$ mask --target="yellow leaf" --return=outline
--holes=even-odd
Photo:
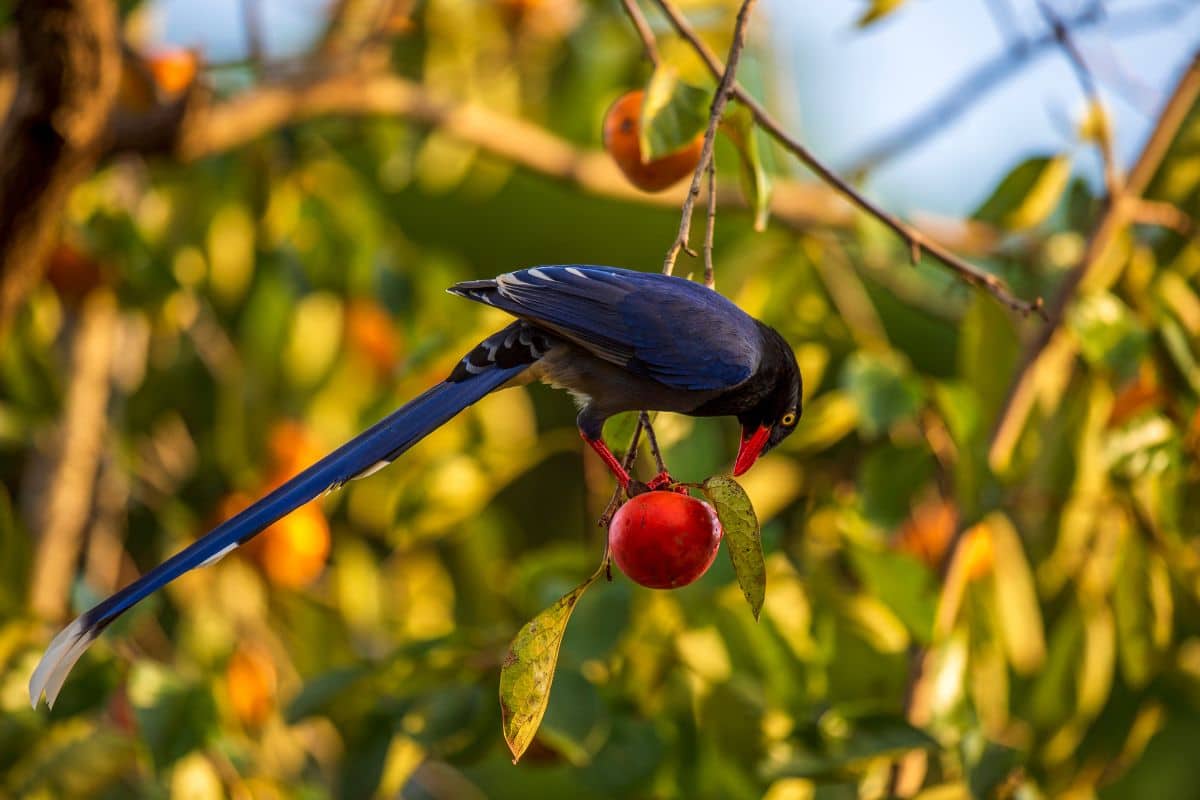
[[[516,763],[527,749],[537,732],[546,710],[565,628],[579,599],[604,570],[599,570],[589,578],[523,626],[512,643],[501,667],[500,690],[503,734]]]
[[[995,562],[994,587],[999,626],[1010,663],[1019,674],[1028,675],[1037,670],[1045,659],[1046,651],[1044,628],[1032,573],[1018,533],[1006,516],[998,512],[988,515],[984,522],[991,532]]]

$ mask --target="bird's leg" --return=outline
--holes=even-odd
[[[583,439],[602,459],[611,471],[622,488],[627,490],[630,484],[630,475],[600,437],[593,438],[581,429],[580,434]]]

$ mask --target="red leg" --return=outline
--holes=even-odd
[[[591,439],[581,431],[581,437],[604,461],[623,489],[627,489],[630,482],[630,477],[619,461],[607,446],[601,438]]]

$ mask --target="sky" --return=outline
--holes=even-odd
[[[974,67],[1008,49],[1015,36],[1035,38],[1048,30],[1035,0],[906,0],[894,13],[864,30],[854,24],[867,6],[866,0],[761,0],[753,41],[763,63],[772,64],[773,88],[767,104],[827,163],[841,170],[854,165],[869,145],[937,98]],[[969,111],[914,149],[885,163],[870,176],[867,191],[899,211],[919,210],[950,215],[969,214],[1012,167],[1031,156],[1070,153],[1079,172],[1098,182],[1100,162],[1093,148],[1080,146],[1075,131],[1087,105],[1077,80],[1061,50],[1049,47],[972,105]],[[1113,120],[1119,162],[1126,167],[1133,161],[1173,81],[1200,46],[1200,0],[1109,0],[1103,4],[1112,17],[1170,5],[1182,10],[1170,23],[1134,32],[1110,22],[1078,31],[1075,39],[1096,80]],[[212,61],[243,57],[246,44],[241,22],[242,0],[157,0],[156,24],[166,42],[201,47]],[[298,51],[317,33],[328,0],[260,0],[269,57]],[[1064,20],[1082,13],[1094,0],[1044,0]]]
[[[908,0],[895,13],[863,31],[853,24],[867,4],[850,0],[767,0],[772,19],[770,42],[779,75],[791,77],[774,92],[781,114],[826,162],[843,169],[851,166],[872,142],[933,101],[976,66],[1009,48],[988,6],[1010,9],[1021,34],[1034,39],[1049,30],[1034,0]],[[1093,148],[1079,146],[1075,131],[1087,105],[1078,82],[1062,52],[1053,47],[1031,61],[923,145],[891,161],[871,176],[871,192],[902,210],[916,208],[946,214],[960,214],[975,208],[1011,168],[1029,156],[1072,153],[1078,170],[1098,182],[1100,162]],[[1112,24],[1080,31],[1075,40],[1096,79],[1112,119],[1118,160],[1125,167],[1133,162],[1175,78],[1200,48],[1200,0],[1183,0],[1176,5],[1185,12],[1167,25],[1137,35],[1117,32]],[[1130,0],[1105,3],[1113,16],[1164,5],[1157,0]],[[1082,0],[1048,0],[1060,19],[1079,15],[1089,4]]]

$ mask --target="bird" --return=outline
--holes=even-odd
[[[34,709],[43,695],[51,708],[73,666],[104,629],[142,599],[188,571],[214,563],[299,506],[354,479],[374,474],[443,424],[494,390],[539,380],[572,393],[578,406],[577,427],[582,438],[604,461],[623,490],[639,489],[601,437],[605,419],[625,411],[665,411],[700,417],[735,416],[742,429],[732,472],[738,477],[793,431],[802,412],[802,377],[792,349],[778,331],[752,317],[716,291],[685,278],[605,266],[555,265],[520,269],[491,279],[461,282],[446,290],[452,294],[503,310],[516,319],[482,341],[459,360],[445,380],[437,384],[71,622],[52,640],[30,678],[29,691]],[[663,472],[651,485],[670,482],[670,476]]]

